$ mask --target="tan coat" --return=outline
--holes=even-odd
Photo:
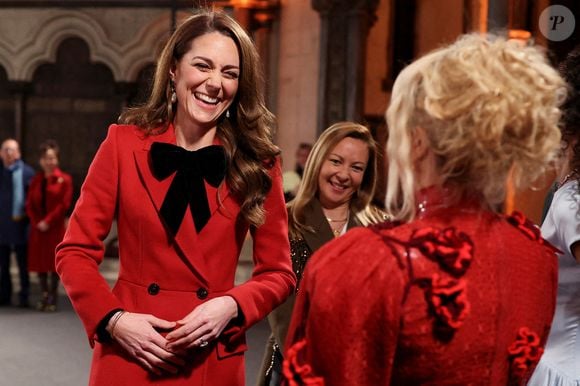
[[[297,268],[300,266],[299,261],[303,253],[307,259],[322,246],[334,238],[331,227],[325,217],[318,199],[314,199],[305,209],[305,225],[313,228],[315,232],[306,232],[302,235],[302,239],[295,240],[291,239],[291,254],[294,271],[299,281],[304,270]],[[272,332],[267,342],[261,370],[258,376],[257,386],[265,386],[265,374],[271,365],[273,352],[273,345],[278,344],[282,352],[284,351],[284,343],[287,333],[295,301],[295,296],[293,293],[286,301],[271,312],[267,318]],[[361,221],[355,216],[351,216],[346,229],[350,229],[357,226],[361,226]]]

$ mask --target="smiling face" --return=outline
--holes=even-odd
[[[346,137],[339,142],[329,153],[326,157],[321,166],[318,179],[318,196],[321,203],[324,208],[331,209],[344,204],[348,204],[354,194],[358,189],[362,182],[369,158],[369,149],[367,145],[364,141],[354,138]]]
[[[175,121],[177,126],[188,127],[192,125],[208,129],[215,127],[220,116],[228,109],[236,95],[238,88],[240,69],[240,58],[236,44],[232,39],[218,32],[210,32],[193,39],[190,48],[171,70],[170,75],[174,83],[177,96],[177,105]]]

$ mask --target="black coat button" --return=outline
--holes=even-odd
[[[159,293],[160,289],[159,285],[155,283],[153,283],[149,285],[148,289],[148,293],[151,295],[156,295]]]
[[[206,288],[200,287],[196,292],[198,299],[202,300],[208,297],[208,292]]]

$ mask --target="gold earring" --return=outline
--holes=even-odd
[[[175,104],[177,101],[177,97],[175,89],[175,86],[172,80],[170,83],[171,94],[170,99],[171,104]]]

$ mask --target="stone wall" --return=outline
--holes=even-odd
[[[319,58],[320,50],[319,45],[320,21],[319,16],[312,8],[309,0],[282,0],[280,13],[278,73],[278,91],[276,109],[278,120],[277,144],[282,148],[283,162],[283,169],[288,170],[294,169],[295,159],[295,150],[300,142],[314,142],[317,137],[317,126],[319,66]]]

